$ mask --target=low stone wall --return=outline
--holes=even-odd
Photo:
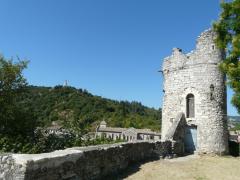
[[[0,154],[0,180],[9,180],[20,179],[24,179],[24,173],[23,173],[25,169],[21,164],[15,164],[13,157],[11,154]],[[13,178],[16,177],[18,178]]]
[[[124,169],[131,163],[132,163],[153,158],[164,157],[172,154],[174,145],[169,141],[160,142],[143,142],[121,143],[109,145],[104,145],[84,147],[77,147],[49,153],[39,154],[12,154],[0,155],[0,179],[12,180],[41,180],[82,179],[98,179],[105,176],[117,173]]]

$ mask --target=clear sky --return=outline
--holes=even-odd
[[[161,74],[157,72],[161,67],[162,59],[171,54],[172,47],[178,47],[187,52],[195,48],[195,40],[200,33],[211,26],[212,22],[217,19],[220,12],[219,4],[220,0],[114,0],[0,0],[0,52],[7,58],[18,56],[23,59],[31,60],[29,66],[25,73],[29,83],[33,85],[53,86],[64,83],[65,79],[69,81],[69,85],[85,89],[96,95],[119,100],[139,101],[148,106],[158,108],[162,106],[162,79]],[[228,102],[228,114],[237,115],[236,110]],[[232,93],[228,91],[228,100]]]

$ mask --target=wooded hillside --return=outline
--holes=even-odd
[[[72,87],[55,86],[54,88],[48,87],[44,87],[28,86],[26,91],[23,96],[19,97],[18,101],[23,106],[30,106],[29,108],[33,111],[34,117],[38,126],[49,126],[52,121],[60,121],[65,127],[72,128],[79,128],[85,131],[94,131],[96,127],[103,119],[107,122],[109,126],[120,127],[149,128],[153,130],[160,130],[161,109],[157,110],[153,108],[149,108],[138,102],[117,101],[95,96],[85,90]]]

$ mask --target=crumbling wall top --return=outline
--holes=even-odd
[[[181,69],[185,66],[204,63],[216,63],[222,58],[219,58],[221,55],[220,51],[216,46],[214,41],[216,36],[216,34],[212,29],[208,29],[203,32],[198,37],[196,41],[196,48],[190,52],[188,53],[183,53],[182,49],[178,48],[173,48],[172,53],[171,55],[165,58],[164,57],[163,66],[163,70],[169,71],[177,69]]]

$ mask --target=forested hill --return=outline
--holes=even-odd
[[[19,97],[19,101],[24,107],[29,106],[34,115],[34,117],[37,122],[38,126],[49,126],[52,121],[60,121],[65,126],[71,128],[79,128],[82,130],[93,131],[96,127],[103,119],[107,122],[109,126],[120,127],[149,128],[153,130],[160,130],[161,110],[157,110],[153,108],[149,108],[137,102],[117,101],[95,96],[85,90],[69,87],[57,86],[53,88],[47,87],[28,86],[27,91],[23,96]]]

